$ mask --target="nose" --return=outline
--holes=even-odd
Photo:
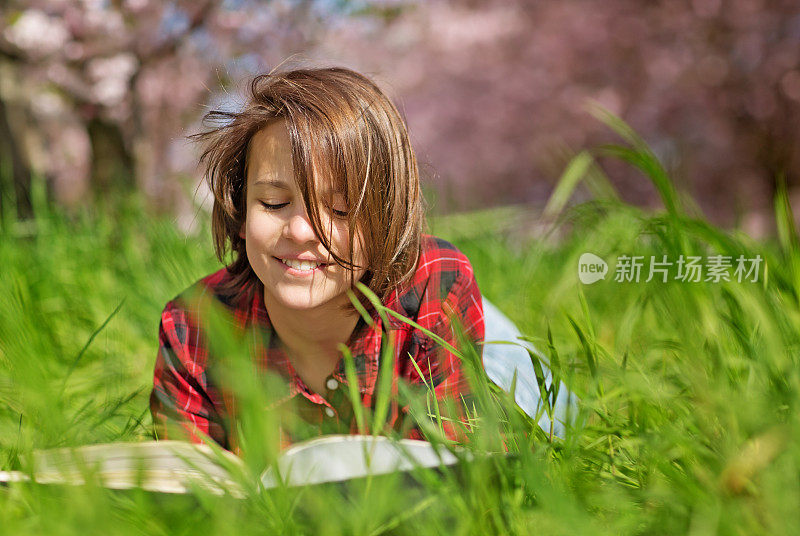
[[[298,243],[314,242],[318,240],[315,234],[309,217],[305,208],[302,204],[297,203],[293,212],[284,226],[284,236]]]

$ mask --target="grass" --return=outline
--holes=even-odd
[[[205,496],[167,497],[135,492],[117,493],[88,486],[75,489],[20,484],[0,489],[0,529],[7,533],[174,533],[399,534],[719,534],[793,534],[800,523],[800,455],[798,409],[800,402],[800,248],[785,190],[779,190],[775,203],[778,241],[757,242],[740,233],[718,229],[703,219],[640,139],[616,118],[596,109],[595,114],[620,135],[621,144],[582,153],[565,174],[535,239],[523,241],[497,221],[509,217],[509,211],[433,221],[432,231],[453,241],[472,260],[482,292],[506,312],[541,349],[580,401],[580,414],[563,441],[552,441],[479,374],[475,379],[477,422],[470,449],[495,448],[501,432],[514,458],[476,462],[460,476],[420,474],[417,487],[391,480],[360,483],[345,489],[282,490],[238,500]],[[20,468],[34,448],[149,438],[150,417],[147,409],[160,311],[166,301],[216,267],[208,232],[186,238],[168,221],[152,218],[134,202],[113,218],[99,215],[69,219],[39,203],[34,228],[23,232],[6,218],[0,241],[0,304],[0,469]],[[615,259],[622,255],[679,257],[719,255],[764,259],[758,281],[680,282],[672,265],[669,281],[615,282]],[[621,202],[593,161],[599,156],[620,158],[641,170],[663,199],[664,210],[650,214]],[[273,455],[257,446],[269,430],[258,424],[259,383],[249,381],[253,426],[251,467],[263,466]],[[608,261],[608,277],[589,286],[578,282],[578,258],[588,251]],[[565,210],[570,194],[583,181],[599,197],[594,201]],[[424,398],[415,401],[418,412],[428,413]],[[474,353],[462,346],[463,358],[474,363]]]

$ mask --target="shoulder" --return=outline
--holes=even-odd
[[[230,309],[234,309],[246,306],[244,302],[236,302],[232,286],[234,282],[233,276],[229,273],[227,268],[223,268],[205,276],[183,290],[168,303],[178,307],[191,307],[191,304],[195,303],[202,298],[211,298]]]
[[[164,328],[173,328],[178,336],[180,342],[185,342],[187,332],[199,326],[201,313],[204,302],[212,301],[223,305],[234,314],[245,307],[244,303],[235,302],[230,292],[231,276],[226,267],[207,275],[193,283],[167,302],[162,311],[161,321]]]
[[[445,272],[457,275],[465,274],[469,276],[473,276],[473,269],[469,260],[465,254],[459,250],[451,243],[441,238],[431,235],[423,235],[420,259],[417,268],[417,276],[422,277],[429,277],[433,274]]]
[[[459,286],[472,282],[474,278],[473,268],[467,256],[451,243],[441,238],[431,235],[423,235],[421,243],[420,255],[415,272],[410,280],[398,289],[397,302],[401,313],[411,318],[418,318],[433,306],[441,303]]]

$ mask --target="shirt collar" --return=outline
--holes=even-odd
[[[364,321],[363,317],[359,318],[347,345],[353,358],[359,390],[363,397],[372,397],[377,381],[382,343],[385,339],[382,319],[375,310],[371,314],[372,325]],[[258,343],[256,358],[262,367],[277,372],[289,382],[289,395],[293,396],[303,391],[305,385],[295,371],[281,343],[270,322],[263,300],[263,290],[259,284],[253,295],[253,299],[250,305],[249,318],[253,325],[259,328],[253,334],[262,337],[261,342],[267,342],[266,346]],[[341,359],[331,376],[341,383],[348,386],[344,359]],[[400,325],[389,316],[389,329],[397,329]],[[390,297],[390,302],[396,301],[396,292]]]

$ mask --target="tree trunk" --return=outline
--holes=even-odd
[[[0,95],[0,211],[4,210],[7,205],[7,200],[3,198],[13,190],[16,201],[17,219],[29,218],[33,216],[33,210],[31,200],[31,170],[19,144],[15,138],[11,126],[7,105]],[[12,184],[8,185],[5,171],[10,167]],[[5,163],[10,161],[10,166]]]
[[[135,190],[135,182],[133,168],[133,158],[124,141],[123,135],[119,127],[100,118],[95,118],[88,121],[87,128],[92,149],[91,183],[94,195],[99,199],[111,194],[127,193]]]

